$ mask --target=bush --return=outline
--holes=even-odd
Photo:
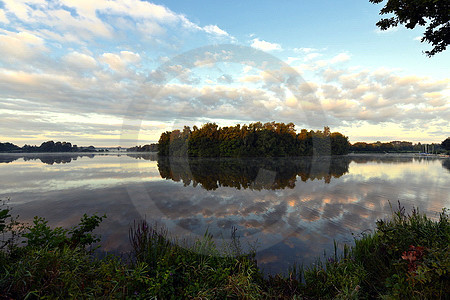
[[[449,285],[450,262],[449,258],[450,230],[449,217],[445,208],[441,214],[438,221],[433,221],[414,208],[411,215],[405,214],[405,209],[399,206],[399,210],[394,214],[391,220],[385,221],[381,220],[377,222],[377,227],[374,233],[366,235],[355,241],[353,252],[355,260],[360,261],[369,275],[363,285],[368,291],[370,296],[377,296],[381,294],[386,294],[401,298],[408,297],[433,298],[437,299],[450,294]]]

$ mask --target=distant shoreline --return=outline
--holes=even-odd
[[[101,156],[114,155],[127,155],[131,156],[140,155],[156,155],[161,157],[174,158],[184,158],[179,156],[164,156],[158,155],[158,153],[154,151],[131,152],[123,151],[99,151],[95,152],[0,152],[0,155],[4,156],[8,155],[19,156],[48,156],[53,155],[80,156],[97,155]],[[267,157],[262,158],[273,159],[282,158],[284,159],[293,158],[297,159],[302,157],[306,158],[327,157],[362,157],[369,156],[392,157],[420,157],[424,158],[428,157],[433,158],[450,158],[450,155],[442,154],[429,154],[405,152],[396,152],[386,153],[374,152],[370,153],[366,152],[355,152],[342,155],[336,155],[316,156],[312,155],[298,156]],[[263,157],[185,157],[191,159],[231,159],[250,159],[255,158],[260,159]]]

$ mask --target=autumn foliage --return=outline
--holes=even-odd
[[[257,122],[246,125],[240,125],[225,127],[220,127],[214,123],[206,123],[200,128],[194,126],[192,131],[187,125],[183,130],[175,130],[162,133],[158,145],[158,154],[165,156],[214,157],[278,157],[324,155],[340,155],[348,153],[349,145],[348,138],[337,131],[332,133],[328,127],[324,127],[323,131],[319,130],[315,131],[303,129],[297,134],[294,123],[278,123],[274,122],[266,123]]]

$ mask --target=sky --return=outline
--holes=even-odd
[[[47,140],[69,141],[80,146],[131,146],[156,142],[162,132],[210,122],[223,126],[256,122],[294,122],[298,131],[303,128],[317,130],[326,126],[349,137],[350,142],[405,140],[415,142],[441,142],[450,135],[450,50],[428,58],[423,52],[432,48],[429,44],[419,42],[425,28],[406,29],[401,27],[381,32],[376,26],[382,6],[359,0],[275,1],[222,1],[66,0],[0,0],[0,142],[37,145]]]

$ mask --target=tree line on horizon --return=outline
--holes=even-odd
[[[150,144],[148,144],[141,146],[137,146],[131,147],[126,150],[128,152],[158,152],[158,144],[154,143]]]
[[[341,149],[341,154],[345,154],[349,152],[362,153],[408,152],[422,152],[445,153],[450,153],[450,136],[440,143],[424,144],[419,143],[415,144],[405,141],[378,142],[370,143],[364,142],[348,143],[348,150]],[[59,142],[47,141],[38,146],[24,145],[23,148],[9,142],[0,143],[0,152],[7,153],[33,153],[56,152],[101,152],[104,150],[97,150],[94,146],[84,147],[79,147],[68,142]],[[126,150],[129,152],[157,152],[163,155],[183,156],[187,155],[185,151],[189,145],[189,140],[185,138],[193,132],[186,125],[182,132],[175,130],[171,132],[165,132],[161,136],[167,139],[167,135],[175,142],[168,147],[166,143],[165,154],[161,153],[159,143],[148,144],[141,146],[130,147]],[[311,145],[311,140],[313,136],[317,147],[315,148],[320,148],[321,144],[317,138],[319,136],[328,134],[330,128],[326,127],[324,131],[311,131],[309,132],[304,129],[300,132],[300,139],[305,138],[310,140],[308,144],[307,140],[304,144]],[[255,127],[253,124],[241,126],[239,125],[234,126],[234,133],[237,133],[236,128],[259,128],[263,125],[259,122]],[[220,149],[225,150],[227,145],[235,146],[239,141],[228,140]],[[330,142],[334,141],[334,150],[337,145],[336,141],[339,136],[336,132],[330,135]],[[228,152],[237,154],[240,152],[232,147]],[[224,155],[224,157],[236,157],[231,155]],[[316,150],[316,154],[326,153],[321,152]],[[300,156],[298,155],[280,155],[283,156]],[[293,124],[291,123],[292,128],[290,131],[292,135]],[[200,130],[194,126],[194,131]],[[261,156],[274,157],[270,155],[263,155]],[[321,147],[328,150],[330,147]],[[267,138],[267,132],[263,138]],[[301,155],[312,155],[310,153]],[[252,155],[241,155],[243,157]],[[264,141],[259,141],[260,145]],[[283,123],[274,123],[278,125]],[[216,130],[218,125],[215,125]],[[342,143],[340,144],[346,146]]]
[[[25,144],[22,148],[18,146],[9,142],[4,143],[0,143],[0,152],[9,152],[28,153],[32,153],[55,152],[94,152],[92,151],[98,152],[94,146],[84,147],[78,147],[77,145],[73,145],[69,142],[60,142],[48,141],[43,143],[39,146],[33,146]]]
[[[293,123],[283,123],[269,122],[264,124],[257,122],[246,125],[240,125],[221,127],[214,123],[207,123],[200,127],[194,126],[192,130],[187,126],[180,130],[167,131],[161,134],[158,144],[158,154],[164,156],[212,157],[277,157],[323,155],[342,155],[348,153],[350,144],[347,137],[338,132],[331,132],[329,127],[324,127],[324,131],[318,131],[302,129],[298,134]]]
[[[450,150],[450,137],[441,143],[423,144],[420,143],[414,144],[411,142],[404,141],[378,142],[371,143],[363,142],[357,142],[350,145],[349,152],[368,153],[401,152],[423,152],[444,153],[446,149],[447,151]]]
[[[349,152],[360,153],[403,153],[408,152],[415,153],[422,152],[445,153],[450,151],[450,137],[440,143],[423,144],[419,142],[419,143],[414,144],[411,142],[406,141],[374,142],[357,142],[349,144]],[[128,152],[158,152],[158,143],[153,143],[139,146],[132,147],[127,149]]]

